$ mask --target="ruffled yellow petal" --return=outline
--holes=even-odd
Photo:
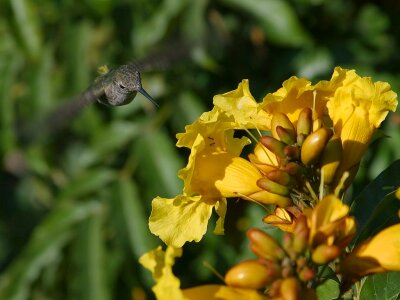
[[[233,91],[220,95],[216,95],[213,100],[214,105],[229,116],[233,117],[234,121],[237,125],[236,129],[248,128],[246,129],[256,128],[263,130],[268,130],[267,124],[269,124],[272,116],[260,108],[258,104],[250,93],[248,80],[243,80],[239,85],[237,89]]]
[[[368,77],[361,77],[356,74],[354,70],[347,70],[336,67],[331,80],[337,85],[335,94],[327,104],[329,115],[333,122],[335,134],[339,135],[342,141],[343,147],[343,159],[338,173],[341,174],[345,171],[350,169],[358,164],[366,150],[374,132],[385,118],[390,110],[394,111],[397,106],[397,95],[391,89],[389,83],[379,82],[374,82]]]
[[[376,273],[388,271],[400,271],[400,223],[387,228],[380,232],[370,240],[363,243],[351,252],[341,263],[340,270],[345,276],[347,278],[354,281],[366,275]]]
[[[216,205],[217,201],[215,200],[203,198],[199,196],[195,197],[179,196],[172,199],[168,199],[158,197],[152,200],[152,211],[149,220],[149,228],[152,233],[160,237],[161,240],[168,245],[179,248],[183,246],[185,242],[195,241],[197,242],[201,240],[202,236],[206,233],[208,222],[211,216],[213,207]],[[225,214],[220,212],[222,217]]]
[[[215,149],[222,148],[224,147],[224,131],[235,128],[235,125],[233,117],[229,117],[218,108],[214,107],[211,111],[203,113],[195,122],[189,125],[185,126],[185,133],[179,133],[176,135],[178,140],[177,145],[179,147],[183,147],[192,148],[195,141],[198,135],[202,136],[206,139],[215,139],[215,143],[213,145]]]
[[[280,112],[285,114],[295,126],[297,123],[298,117],[301,111],[306,107],[313,108],[314,100],[315,98],[315,110],[314,112],[315,118],[322,118],[325,112],[326,101],[326,96],[330,90],[328,87],[324,87],[324,91],[319,92],[319,89],[311,85],[311,82],[305,79],[293,76],[284,82],[282,87],[274,93],[267,94],[264,98],[261,106],[267,113],[272,114],[275,112]],[[269,122],[268,127],[270,128],[271,124]]]
[[[139,258],[139,262],[152,273],[153,278],[156,282],[152,289],[156,296],[157,300],[168,300],[172,299],[183,300],[185,299],[181,290],[180,289],[180,282],[178,278],[173,275],[172,271],[172,267],[175,261],[175,257],[180,257],[182,254],[182,249],[172,248],[174,247],[168,247],[164,253],[161,246],[159,247],[153,250],[146,253]]]
[[[265,300],[270,299],[255,290],[239,288],[235,288],[221,285],[204,285],[200,286],[186,289],[183,290],[183,295],[189,300],[205,300],[203,299],[212,300]]]

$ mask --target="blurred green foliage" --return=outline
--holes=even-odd
[[[184,130],[184,126],[211,107],[213,95],[233,90],[242,78],[249,78],[254,97],[260,101],[266,93],[275,91],[291,75],[304,76],[312,80],[328,79],[335,65],[356,69],[359,74],[390,82],[396,92],[400,92],[400,5],[397,1],[297,0],[226,0],[214,1],[164,0],[160,1],[62,0],[2,0],[0,5],[0,150],[2,161],[0,179],[0,299],[14,300],[25,299],[125,299],[151,297],[151,278],[137,263],[139,255],[161,243],[148,232],[147,223],[152,198],[158,195],[169,197],[178,194],[182,185],[176,176],[178,169],[184,166],[187,153],[175,147],[175,134]],[[112,67],[138,59],[178,39],[192,44],[191,59],[183,59],[168,69],[142,74],[143,86],[161,105],[157,111],[140,95],[129,106],[110,108],[95,104],[87,108],[64,129],[28,145],[22,144],[18,137],[19,128],[33,124],[70,97],[84,90],[96,76],[96,68],[104,64]],[[182,287],[219,280],[202,264],[206,261],[221,273],[248,253],[243,234],[250,224],[259,224],[263,212],[242,202],[230,202],[226,224],[231,224],[223,238],[208,234],[201,244],[190,244],[185,247],[184,256],[177,261],[176,272],[182,279]],[[384,133],[390,137],[382,137],[370,147],[353,188],[353,195],[359,194],[362,188],[400,155],[400,118],[398,114],[386,121]]]

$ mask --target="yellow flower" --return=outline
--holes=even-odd
[[[182,254],[182,249],[172,248],[174,247],[168,247],[164,253],[161,246],[153,250],[146,253],[139,258],[139,263],[152,272],[152,276],[156,283],[152,289],[158,300],[171,300],[169,299],[183,300],[185,299],[180,288],[180,282],[178,278],[174,275],[172,271],[172,267],[175,261],[175,257],[180,257]]]
[[[354,249],[345,259],[341,261],[340,268],[340,272],[353,281],[355,281],[364,276],[370,274],[388,271],[400,271],[400,223],[387,228],[380,232],[371,239],[363,243]]]
[[[247,137],[237,138],[233,137],[234,132],[232,128],[243,128],[243,126],[261,126],[261,119],[266,117],[266,113],[257,109],[255,102],[248,90],[248,82],[244,81],[239,86],[237,90],[217,97],[217,102],[222,108],[215,107],[212,111],[205,113],[195,122],[185,128],[186,132],[177,135],[178,139],[177,146],[190,148],[191,150],[187,166],[179,171],[178,175],[184,182],[183,194],[171,199],[167,199],[158,197],[153,200],[149,226],[152,233],[158,236],[168,245],[180,247],[187,241],[199,241],[206,231],[208,221],[215,206],[220,217],[214,232],[218,234],[223,234],[223,225],[226,207],[226,197],[249,199],[255,201],[285,205],[280,195],[275,196],[257,186],[257,180],[262,177],[261,172],[249,161],[240,157],[243,148],[251,142]],[[228,115],[224,110],[228,105],[226,101],[232,101],[232,110]],[[246,117],[241,117],[239,112],[240,108]]]
[[[373,82],[371,78],[367,77],[361,77],[353,70],[348,70],[337,67],[334,71],[330,84],[336,87],[334,95],[329,100],[327,104],[329,115],[333,122],[335,134],[339,136],[342,142],[343,148],[343,159],[338,171],[339,177],[342,172],[356,170],[358,165],[370,142],[374,133],[386,117],[389,111],[395,111],[397,106],[397,97],[396,93],[392,91],[390,85],[384,82]]]
[[[335,195],[327,195],[312,209],[308,209],[304,211],[307,217],[310,230],[309,237],[309,243],[313,249],[320,245],[325,244],[329,246],[335,245],[343,248],[347,246],[354,236],[356,230],[356,226],[354,218],[349,216],[349,207],[341,202]]]

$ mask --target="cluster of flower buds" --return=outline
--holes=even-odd
[[[334,183],[336,172],[340,164],[342,157],[342,144],[340,138],[333,134],[332,129],[323,126],[322,120],[318,118],[313,120],[312,111],[308,106],[300,112],[296,125],[294,125],[284,113],[275,113],[271,121],[272,136],[262,136],[259,141],[262,145],[276,156],[278,166],[274,169],[270,170],[264,170],[264,177],[258,180],[257,184],[261,188],[270,192],[284,197],[291,198],[291,192],[294,188],[303,195],[309,195],[309,191],[306,187],[305,180],[309,183],[314,190],[318,190],[321,180],[322,180],[326,189]],[[306,196],[305,199],[312,199]]]
[[[318,277],[317,271],[319,265],[324,265],[334,260],[340,256],[345,247],[315,243],[315,238],[310,239],[310,228],[306,218],[303,214],[297,221],[293,234],[286,232],[283,237],[282,242],[278,243],[273,237],[261,230],[253,228],[247,231],[247,236],[250,241],[250,249],[259,258],[255,259],[242,261],[231,268],[225,275],[225,282],[228,286],[259,290],[272,298],[293,299],[316,299],[316,295],[315,288],[321,283],[323,279]]]
[[[268,234],[258,229],[252,229],[248,230],[247,234],[252,252],[259,258],[257,259],[242,261],[230,269],[225,276],[225,281],[228,286],[256,289],[266,293],[270,298],[295,299],[316,299],[316,295],[314,287],[317,265],[310,259],[308,241],[309,230],[304,215],[296,225],[294,233],[286,233],[281,244]]]

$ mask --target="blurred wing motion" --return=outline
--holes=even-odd
[[[21,141],[27,145],[42,136],[55,132],[63,128],[88,105],[97,101],[108,106],[119,106],[129,104],[139,92],[143,95],[157,107],[159,106],[141,85],[140,72],[144,71],[161,70],[169,67],[181,60],[189,56],[190,51],[190,47],[182,42],[175,42],[160,50],[147,56],[143,59],[127,65],[123,65],[100,76],[82,93],[68,100],[55,109],[46,116],[34,124],[24,127],[20,132]]]

